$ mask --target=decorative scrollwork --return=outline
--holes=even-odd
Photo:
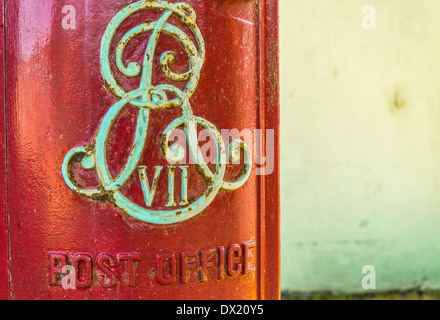
[[[190,219],[205,209],[213,200],[220,190],[236,190],[248,180],[252,167],[251,155],[248,146],[242,141],[233,139],[227,151],[220,133],[214,125],[202,118],[194,116],[189,101],[196,89],[200,78],[200,74],[205,58],[205,43],[196,22],[196,14],[193,8],[185,3],[171,3],[164,1],[147,1],[143,0],[127,6],[112,19],[107,28],[101,42],[101,69],[103,77],[110,91],[120,99],[106,114],[100,126],[93,146],[74,148],[65,157],[62,168],[63,177],[69,188],[80,195],[91,198],[109,197],[116,206],[131,216],[142,221],[155,224],[170,224]],[[157,210],[142,207],[130,201],[120,191],[137,169],[146,143],[150,114],[150,110],[180,108],[182,115],[169,125],[162,134],[161,150],[164,156],[179,162],[183,157],[185,152],[178,145],[170,148],[168,142],[171,135],[177,128],[184,127],[190,153],[199,171],[209,183],[204,193],[196,200],[182,207],[168,210]],[[106,157],[107,140],[112,127],[118,116],[128,105],[138,108],[138,115],[136,132],[130,154],[123,168],[116,177],[111,176]],[[176,54],[170,51],[164,52],[160,59],[160,68],[169,80],[182,82],[187,81],[186,87],[182,90],[170,84],[153,85],[153,62],[158,40],[161,34],[166,34],[175,38],[185,50],[189,61],[189,71],[182,73],[176,73],[169,68],[176,60]],[[164,13],[157,21],[144,23],[133,28],[124,35],[117,45],[115,61],[117,67],[121,74],[127,77],[141,77],[140,86],[136,90],[128,91],[119,84],[111,70],[110,49],[114,35],[123,22],[132,15],[143,10],[158,10]],[[144,33],[151,33],[142,66],[136,62],[124,63],[123,58],[124,49],[133,38]],[[71,176],[71,162],[78,157],[82,157],[81,165],[84,169],[96,171],[100,184],[99,188],[89,189],[79,186]],[[213,171],[205,162],[197,138],[197,126],[207,130],[214,139],[217,152],[217,160]],[[224,181],[227,159],[234,160],[239,156],[242,150],[246,161],[244,173],[237,181],[230,182]],[[193,34],[195,43],[183,30],[167,22],[172,15],[176,15]],[[171,94],[174,98],[169,100],[167,93]]]

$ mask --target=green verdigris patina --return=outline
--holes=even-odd
[[[121,99],[108,112],[102,121],[94,146],[74,148],[66,155],[62,169],[64,179],[69,188],[80,195],[91,198],[106,198],[123,211],[136,219],[153,224],[168,224],[180,222],[192,218],[209,206],[220,190],[237,190],[249,179],[252,167],[252,160],[248,146],[242,140],[232,140],[227,151],[220,134],[214,125],[202,118],[194,116],[189,101],[196,89],[200,78],[200,74],[205,58],[205,43],[196,22],[196,15],[194,9],[186,3],[169,3],[165,1],[140,1],[123,8],[110,22],[102,39],[101,48],[101,68],[103,77],[110,91]],[[139,167],[139,162],[145,147],[151,110],[180,108],[182,116],[171,122],[162,135],[161,149],[163,156],[173,163],[178,163],[184,156],[184,151],[180,145],[169,146],[169,139],[174,130],[183,126],[187,139],[190,153],[199,171],[209,183],[203,194],[196,200],[191,203],[184,201],[177,207],[166,210],[157,210],[142,207],[130,201],[120,190]],[[123,168],[117,177],[111,176],[106,157],[106,149],[109,133],[117,117],[128,105],[138,107],[138,115],[136,133],[130,155]],[[159,37],[163,33],[172,36],[182,45],[188,55],[190,70],[183,74],[174,73],[168,66],[176,61],[176,54],[169,51],[162,54],[160,61],[161,69],[170,80],[188,82],[184,91],[170,84],[153,85],[153,62]],[[159,10],[164,12],[157,21],[147,22],[135,27],[122,37],[116,49],[116,65],[123,76],[130,77],[141,76],[140,86],[135,90],[127,92],[117,81],[111,69],[110,52],[113,37],[120,26],[129,16],[144,10]],[[87,189],[80,186],[75,182],[70,171],[70,164],[73,159],[82,156],[82,167],[88,170],[95,170],[100,181],[101,188]],[[151,33],[145,54],[142,67],[136,62],[131,62],[125,65],[122,57],[125,47],[133,38],[143,33]],[[208,131],[215,141],[217,153],[215,168],[213,172],[205,162],[198,143],[197,134],[198,126]],[[229,182],[224,180],[227,158],[234,162],[240,155],[240,149],[244,151],[246,166],[243,174],[237,181]],[[179,28],[166,22],[173,15],[177,15],[193,34],[196,44]],[[151,188],[147,183],[143,187],[147,204],[151,204],[151,194],[155,192],[155,182]],[[147,175],[139,170],[141,181]],[[167,93],[174,95],[174,99],[169,100]],[[183,175],[184,184],[188,176]],[[176,205],[170,202],[169,206]]]

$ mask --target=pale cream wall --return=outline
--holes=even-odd
[[[362,270],[363,265],[374,265],[377,272],[377,289],[407,288],[422,285],[440,289],[440,0],[280,0],[281,35],[282,191],[282,288],[298,291],[335,290],[361,291]],[[365,31],[361,26],[363,5],[375,5],[377,17],[376,30]]]

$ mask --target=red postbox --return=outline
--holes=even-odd
[[[187,0],[181,2],[152,0],[128,1],[6,0],[1,6],[5,22],[0,37],[3,44],[0,78],[4,91],[1,126],[0,159],[5,165],[1,171],[0,297],[15,299],[279,299],[279,263],[278,32],[277,1]]]

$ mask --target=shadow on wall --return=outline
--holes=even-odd
[[[364,294],[336,294],[329,292],[307,293],[291,293],[285,292],[281,295],[283,300],[440,300],[440,291],[429,291],[422,289],[412,289],[414,290],[400,291],[396,291],[380,292]]]

